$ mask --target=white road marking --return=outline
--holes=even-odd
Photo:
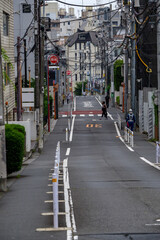
[[[62,117],[67,117],[67,115],[62,115]]]
[[[96,116],[101,117],[102,114],[99,114]]]
[[[92,102],[88,101],[84,101],[86,102],[83,102],[85,108],[91,108],[89,107],[93,108],[94,106],[93,107]]]
[[[160,226],[160,223],[156,223],[154,224],[144,224],[147,226]]]
[[[58,227],[60,228],[37,228],[36,231],[39,232],[44,232],[57,231],[63,231],[70,230],[70,228],[62,227]]]
[[[85,115],[84,114],[80,114],[80,117],[85,117]]]
[[[131,152],[135,152],[134,151],[131,147],[126,144],[123,138],[122,138],[120,133],[116,122],[114,122],[115,127],[119,138]]]
[[[41,213],[42,216],[51,216],[55,214],[52,212],[48,212],[46,213]],[[59,212],[58,215],[66,215],[68,213],[64,212]]]
[[[73,239],[77,239],[79,238],[76,235],[77,232],[76,227],[74,214],[73,207],[73,203],[72,199],[70,186],[69,181],[68,164],[68,158],[67,158],[63,160],[64,183],[64,191],[65,207],[65,211],[69,214],[66,214],[66,224],[69,229],[72,225],[73,231],[73,232],[76,238]],[[67,230],[67,240],[72,240],[73,238],[71,230]]]
[[[112,116],[108,111],[107,113],[109,118],[110,116],[111,120],[114,120]]]
[[[145,158],[144,157],[140,157],[141,161],[142,160],[151,166],[157,169],[158,170],[160,170],[160,167],[157,166],[153,163],[152,163]]]
[[[46,200],[43,202],[48,203],[53,203],[53,200]],[[66,202],[63,200],[58,200],[58,202]]]
[[[53,191],[49,191],[51,192],[45,192],[48,194],[53,194]],[[65,193],[62,191],[58,191],[58,193]]]
[[[95,116],[93,114],[89,114],[90,117]]]
[[[67,157],[70,153],[70,148],[67,148],[66,155]]]
[[[73,132],[75,119],[76,116],[73,116],[71,129],[70,134],[69,140],[71,143],[73,136]]]

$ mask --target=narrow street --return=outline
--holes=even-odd
[[[124,240],[128,239],[137,240],[160,240],[160,186],[159,182],[160,178],[160,169],[156,169],[140,159],[140,157],[148,157],[148,161],[154,160],[154,146],[135,133],[135,147],[130,151],[118,136],[116,125],[117,115],[118,109],[109,108],[108,119],[101,118],[100,114],[101,108],[99,101],[93,96],[86,96],[84,97],[77,97],[74,111],[72,123],[72,138],[70,134],[70,142],[66,142],[65,137],[65,130],[67,126],[68,118],[63,113],[67,111],[68,107],[66,103],[60,111],[59,118],[53,131],[46,138],[44,149],[40,155],[34,159],[34,153],[30,160],[26,162],[23,171],[17,177],[13,177],[13,183],[7,192],[0,199],[0,239],[5,240],[15,239],[18,240],[22,239],[26,240],[30,239],[37,240],[49,239],[64,240],[74,239],[85,240],[95,239],[108,240]],[[45,202],[52,199],[52,194],[48,194],[51,190],[49,178],[54,164],[54,157],[58,140],[61,144],[61,164],[66,157],[68,161],[69,180],[71,195],[69,200],[71,219],[73,237],[70,238],[67,232],[69,228],[57,231],[36,231],[40,228],[49,228],[53,227],[53,216],[45,216],[44,213],[53,212],[52,204]],[[59,216],[59,227],[67,227],[65,216]],[[60,212],[66,212],[65,205],[62,200],[60,204]],[[65,199],[61,192],[60,199]]]

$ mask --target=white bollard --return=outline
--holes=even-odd
[[[68,128],[66,128],[66,140],[68,143]]]
[[[70,124],[71,126],[70,121],[70,119],[68,119],[68,128],[70,132],[71,129]]]
[[[160,151],[160,142],[157,141],[156,144],[156,163],[158,164],[159,163]]]
[[[58,177],[56,173],[53,173],[52,177],[53,189],[53,216],[54,228],[58,228],[58,208],[59,210],[58,203]]]

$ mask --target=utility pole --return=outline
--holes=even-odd
[[[17,93],[17,120],[20,121],[21,119],[21,70],[20,55],[20,47],[21,49],[20,42],[20,37],[17,37],[17,80],[18,84]]]
[[[128,48],[127,50],[128,44],[128,40],[124,51],[124,76],[125,90],[124,105],[125,117],[127,116],[128,108],[127,110],[128,103],[127,105],[128,97]],[[127,37],[128,31],[128,13],[129,13],[128,9],[129,11],[128,0],[127,3],[126,2],[124,8],[125,6],[125,34]]]
[[[40,0],[38,2],[38,26],[39,44],[39,90],[40,98],[39,115],[39,137],[38,148],[40,152],[43,148],[43,102],[44,84],[44,39],[43,34],[41,30],[41,17],[40,4]]]
[[[160,0],[157,0],[157,70],[158,86],[158,117],[159,133],[159,142],[160,140]]]
[[[134,113],[135,113],[135,90],[136,74],[136,62],[135,60],[136,58],[135,45],[136,44],[135,41],[134,37],[131,41],[132,52],[131,59],[131,106]],[[136,33],[135,32],[135,21],[133,16],[132,18],[132,34]]]
[[[110,23],[111,39],[111,68],[110,66],[111,72],[111,106],[114,107],[115,107],[114,92],[114,67],[113,56],[114,58],[113,53],[114,55],[113,46],[113,30],[112,21],[111,19],[113,18],[110,18]],[[110,5],[110,13],[112,10],[112,5]]]
[[[43,112],[43,102],[41,94],[43,92],[41,86],[41,57],[40,40],[41,42],[40,33],[40,0],[34,0],[34,10],[35,36],[35,105],[37,121],[37,132],[38,146],[38,150],[41,151],[43,147],[43,122],[42,118]]]
[[[27,58],[26,54],[27,56],[26,52],[27,54],[26,43],[26,39],[22,40],[24,41],[24,61],[25,75],[25,84],[24,85],[26,89],[27,87]]]
[[[0,33],[0,191],[7,191],[7,178],[6,161],[6,153],[5,136],[5,132],[4,115],[4,107],[3,90],[3,85],[2,70],[2,66],[1,49],[1,31]]]

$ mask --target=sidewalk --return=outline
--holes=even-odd
[[[135,129],[133,133],[134,133],[134,148],[133,146],[134,151],[138,154],[139,157],[143,157],[152,163],[156,163],[156,143],[152,142],[149,141],[147,135],[139,132],[138,129]],[[122,129],[119,129],[122,137],[124,138],[124,128],[123,128],[125,125],[126,124],[125,115],[120,109],[116,107],[115,109],[111,108],[108,110],[114,113],[119,114],[123,123],[122,125],[123,125]],[[118,118],[116,116],[116,118],[118,122]]]

